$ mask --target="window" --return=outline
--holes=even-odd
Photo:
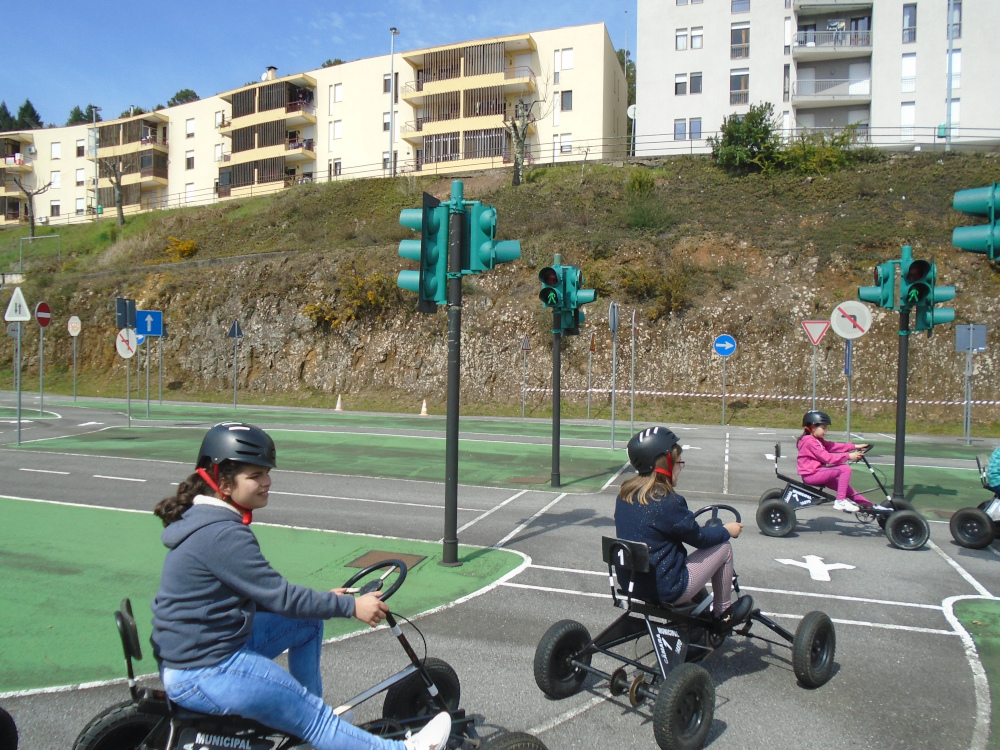
[[[216,144],[214,148],[215,160],[217,162],[221,162],[223,154],[223,144]]]
[[[568,154],[572,153],[572,134],[562,134],[560,137],[560,152],[563,154]]]
[[[675,33],[675,49],[679,51],[687,50],[688,29],[677,29]]]
[[[674,120],[674,140],[686,140],[686,120],[682,119]]]
[[[689,138],[692,140],[696,140],[702,138],[702,122],[701,118],[691,118],[689,122]]]
[[[688,4],[688,0],[676,0],[676,4],[679,5],[686,5]]]
[[[906,4],[903,6],[902,43],[914,43],[916,39],[917,6],[914,2],[913,4]]]
[[[792,20],[789,16],[784,19],[784,54],[789,55],[791,51],[792,39]]]
[[[390,166],[389,159],[390,159],[390,155],[388,151],[382,153],[382,167],[384,170],[388,170]]]
[[[911,93],[916,91],[916,53],[902,54],[901,81],[901,93]]]
[[[333,176],[340,176],[342,173],[342,164],[341,159],[335,159],[333,162]]]
[[[85,182],[85,171],[82,167],[76,170],[75,179],[76,185],[77,187],[84,186]]]
[[[790,65],[784,65],[783,78],[783,101],[787,103],[790,99]]]
[[[75,202],[75,211],[76,215],[80,216],[85,214],[85,198],[77,198]]]
[[[952,98],[950,104],[950,123],[952,128],[958,127],[960,120],[960,99]]]
[[[871,46],[871,16],[864,16],[850,18],[850,33],[849,44],[856,46]]]
[[[56,160],[61,159],[61,142],[52,142],[50,145],[51,160]]]
[[[674,95],[686,95],[687,91],[687,74],[675,74],[674,91]]]
[[[690,74],[690,94],[698,94],[702,93],[702,72],[694,72]]]
[[[52,189],[57,189],[61,188],[61,171],[50,171],[50,181]]]
[[[388,111],[383,114],[383,128],[382,128],[384,132],[389,132],[391,125],[391,115]]]
[[[951,67],[952,89],[959,89],[961,86],[961,63],[962,53],[961,49],[952,49]]]
[[[739,70],[731,70],[730,81],[730,104],[734,105],[749,104],[749,69],[741,69]]]
[[[195,195],[195,187],[194,183],[187,183],[185,186],[185,203],[193,203]]]
[[[915,111],[915,102],[902,102],[901,107],[900,124],[901,128],[900,133],[900,137],[902,141],[912,141],[914,137]]]
[[[338,120],[332,123],[333,127],[333,136],[334,140],[343,138],[342,131],[342,121]]]
[[[565,111],[572,111],[573,107],[573,91],[563,91],[561,94],[560,110]]]
[[[950,25],[951,37],[953,39],[960,39],[962,34],[962,4],[961,0],[952,0],[952,16]]]
[[[702,0],[691,0],[691,4],[700,4],[704,1]]]
[[[221,128],[225,120],[224,115],[224,111],[215,111],[215,128]]]
[[[731,0],[731,12],[735,13],[750,12],[750,0]]]
[[[391,78],[390,74],[384,74],[383,79],[383,93],[390,93],[391,87]]]
[[[85,140],[81,139],[76,141],[76,157],[85,157]]]
[[[190,118],[186,120],[186,138],[193,138],[195,135],[195,118]]]
[[[60,216],[60,200],[50,200],[50,217],[56,217]]]
[[[691,49],[703,49],[703,27],[691,27]]]
[[[553,83],[557,86],[560,82],[561,58],[561,53],[558,49],[554,51]]]
[[[749,57],[750,49],[750,29],[749,24],[745,23],[733,24],[731,28],[731,59],[741,59]]]
[[[573,48],[562,49],[561,59],[561,70],[565,71],[573,69],[574,65],[574,52]]]
[[[343,86],[341,82],[333,85],[333,101],[338,103],[343,101],[343,95],[342,90]]]
[[[194,150],[186,151],[185,158],[186,170],[190,170],[194,168]]]

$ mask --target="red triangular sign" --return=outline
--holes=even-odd
[[[830,328],[830,320],[823,320],[821,321],[802,321],[802,325],[813,345],[818,345],[828,329]]]

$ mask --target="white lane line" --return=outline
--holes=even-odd
[[[607,489],[630,464],[626,461],[621,468],[603,485],[600,491],[601,492]]]
[[[84,427],[91,426],[102,425],[105,423],[90,421],[92,422],[87,422],[79,424],[78,427]]]
[[[70,472],[63,471],[47,470],[27,468],[20,468],[19,471],[31,472],[36,473],[52,474],[63,475],[69,475]]]
[[[964,595],[946,598],[943,602],[946,618],[962,641],[966,657],[973,675],[974,687],[977,708],[975,726],[970,750],[985,750],[990,732],[992,709],[988,679],[980,659],[973,639],[954,615],[953,606],[956,601],[982,599],[978,596]]]
[[[89,434],[93,434],[104,430],[112,429],[112,427],[101,427],[100,429],[79,433],[75,433],[71,435],[67,435],[55,436],[30,440],[21,440],[22,444],[27,443],[73,438]],[[80,455],[78,454],[63,454],[66,455]]]
[[[546,512],[564,498],[569,493],[560,493],[555,499],[517,527],[511,532],[492,546],[495,548],[499,548],[516,535],[536,519]]]
[[[936,552],[953,568],[957,571],[962,578],[972,586],[982,596],[988,598],[996,598],[993,594],[980,583],[952,558],[948,555],[937,545],[932,540],[928,540],[927,544]]]
[[[144,483],[148,480],[145,479],[125,477],[121,477],[102,475],[93,475],[93,478],[98,478],[110,480],[124,481]]]
[[[724,463],[723,492],[724,495],[728,494],[729,480],[729,466],[730,444],[730,433],[726,432]]]
[[[500,509],[509,503],[525,494],[529,490],[522,490],[513,495],[492,508],[484,512],[473,520],[458,528],[456,533],[460,533],[491,514]]]
[[[550,593],[559,593],[585,597],[606,599],[610,598],[608,593],[603,593],[585,592],[552,587],[548,587],[508,582],[501,584],[506,587],[540,591]]]
[[[532,564],[531,569],[548,570],[559,572],[577,573],[587,575],[592,575],[606,577],[608,572],[575,569]]]
[[[592,708],[607,701],[608,697],[600,695],[593,698],[589,701],[578,707],[565,712],[550,720],[528,730],[528,733],[537,736],[545,732],[549,731],[566,722],[582,714]]]
[[[353,497],[334,496],[293,492],[270,491],[269,495],[275,495],[319,499],[324,499],[373,504],[382,504],[441,510],[443,506],[432,504],[411,503],[407,502],[381,500]],[[468,508],[458,508],[459,511],[472,512],[476,512],[480,509]]]

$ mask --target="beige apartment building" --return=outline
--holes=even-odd
[[[991,30],[1000,26],[1000,3],[995,0],[951,0],[952,18],[948,19],[948,0],[638,0],[636,152],[641,155],[708,151],[706,138],[719,130],[725,116],[745,114],[752,103],[771,102],[787,136],[803,130],[839,129],[856,122],[861,137],[876,145],[892,148],[993,147],[1000,142],[1000,98],[989,93],[993,61]]]
[[[0,228],[26,221],[25,196],[12,181],[16,174],[32,189],[49,185],[33,202],[37,221],[50,224],[92,220],[97,211],[109,217],[116,211],[112,175],[119,171],[125,213],[207,203],[280,190],[299,183],[415,173],[456,174],[508,165],[511,146],[503,120],[528,107],[531,122],[526,143],[528,163],[625,158],[627,91],[624,74],[604,23],[465,42],[375,57],[282,77],[273,66],[259,72],[260,82],[165,110],[97,123],[95,162],[94,126],[80,125],[0,134]]]

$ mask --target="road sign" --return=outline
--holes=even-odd
[[[735,352],[736,346],[736,342],[734,338],[727,334],[722,334],[715,338],[713,346],[716,353],[723,357],[731,356]]]
[[[867,333],[871,326],[871,312],[865,304],[854,300],[847,300],[837,305],[831,315],[830,322],[835,333],[846,339],[855,339]]]
[[[8,322],[26,322],[31,320],[31,313],[19,286],[15,288],[5,313],[4,319]]]
[[[617,332],[618,328],[618,302],[612,301],[609,306],[608,321],[610,330],[613,334]]]
[[[9,337],[13,338],[17,338],[20,323],[16,322],[8,323],[6,330]]]
[[[240,339],[243,338],[243,332],[239,322],[234,319],[233,323],[229,331],[228,336],[230,338]]]
[[[48,326],[51,320],[51,311],[49,305],[44,302],[38,302],[35,308],[35,317],[37,322],[40,327],[44,328]]]
[[[144,310],[136,310],[136,331],[147,336],[159,337],[162,336],[163,322],[163,315],[162,311]]]
[[[526,335],[523,340],[521,347],[522,351],[526,352],[531,350],[529,339],[530,338]]]
[[[137,346],[143,344],[147,335],[142,333],[137,332],[135,335],[136,343]]]
[[[68,333],[73,337],[78,336],[82,328],[81,320],[76,315],[71,316],[67,324]]]
[[[119,328],[136,328],[136,311],[135,300],[126,298],[116,298],[116,326]]]
[[[986,326],[981,324],[970,324],[968,325],[956,325],[956,351],[965,352],[986,351]]]
[[[806,332],[810,340],[814,346],[819,344],[827,331],[830,328],[831,322],[824,320],[822,321],[802,321],[802,325]]]
[[[138,347],[136,333],[130,328],[122,328],[117,334],[115,340],[116,348],[119,355],[125,359],[129,359],[135,355]]]

